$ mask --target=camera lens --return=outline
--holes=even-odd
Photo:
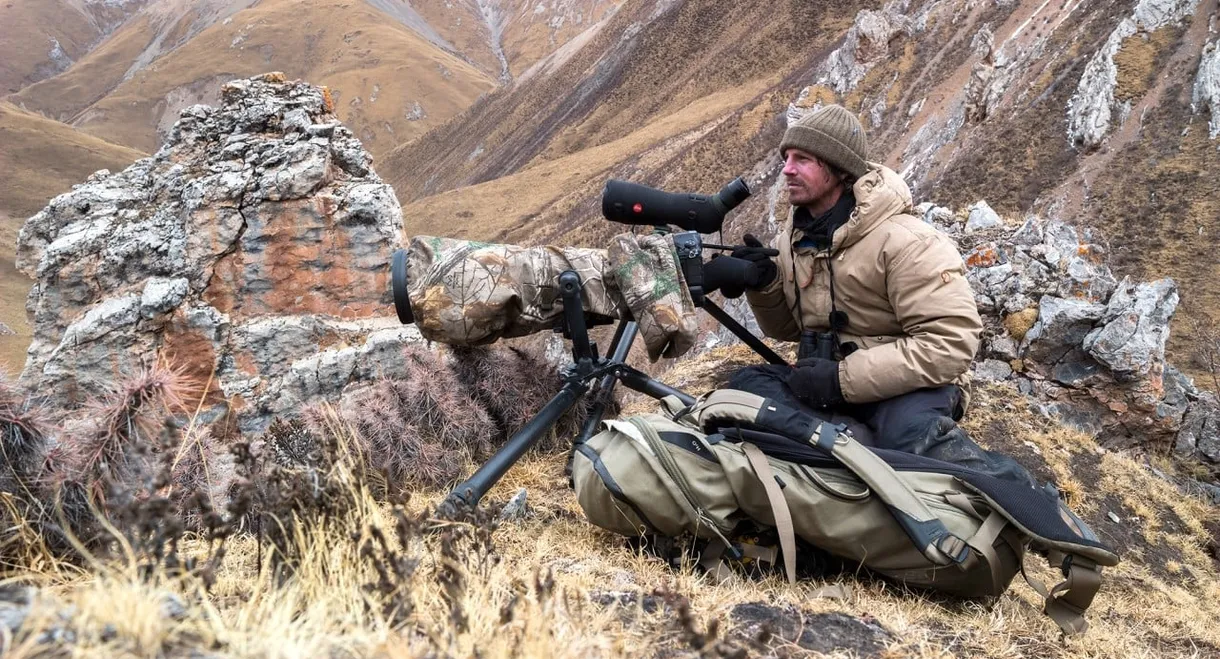
[[[391,268],[393,296],[397,316],[402,324],[414,324],[413,313],[411,309],[408,291],[407,250],[399,249],[393,253]]]

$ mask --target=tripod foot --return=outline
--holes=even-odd
[[[460,486],[450,493],[436,508],[435,517],[441,519],[449,521],[459,521],[469,519],[477,507],[477,500],[471,503],[470,498],[474,493],[468,488],[464,490]]]

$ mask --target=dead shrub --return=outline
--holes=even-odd
[[[193,397],[191,381],[180,371],[157,364],[114,386],[108,395],[85,406],[77,431],[65,432],[60,441],[60,450],[57,455],[66,478],[86,484],[95,500],[104,503],[107,489],[135,487],[153,468],[151,461],[160,450],[167,419],[186,410],[185,401]]]
[[[344,416],[353,431],[361,452],[371,470],[384,474],[389,492],[403,492],[413,488],[443,486],[458,478],[469,462],[485,459],[492,453],[498,433],[494,419],[487,409],[472,396],[457,375],[440,356],[420,348],[407,348],[407,373],[404,379],[382,379],[356,396],[348,406]]]
[[[540,357],[517,348],[495,346],[459,348],[453,350],[454,368],[459,378],[469,389],[477,400],[485,405],[501,431],[500,443],[524,426],[564,385],[556,368]],[[548,451],[566,448],[575,434],[579,431],[587,412],[587,399],[561,418],[549,433],[536,444],[537,450]]]

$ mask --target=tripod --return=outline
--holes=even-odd
[[[456,518],[461,511],[475,508],[481,499],[528,450],[565,414],[593,389],[595,398],[580,432],[573,441],[574,448],[589,440],[597,431],[611,400],[615,384],[621,381],[626,387],[659,400],[672,395],[686,405],[694,405],[695,399],[687,393],[661,383],[625,363],[630,348],[638,333],[638,325],[634,320],[624,319],[619,321],[605,357],[599,356],[596,347],[589,339],[587,323],[581,300],[582,281],[576,271],[565,271],[558,279],[563,305],[563,336],[572,342],[573,363],[563,371],[564,387],[468,479],[456,486],[436,510],[439,517]],[[770,363],[782,365],[786,362],[721,308],[703,295],[701,285],[691,285],[691,293],[697,307],[702,308]]]

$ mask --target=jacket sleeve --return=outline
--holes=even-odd
[[[840,383],[845,399],[850,402],[863,403],[886,399],[922,388],[946,385],[968,370],[978,348],[982,327],[972,289],[965,277],[965,266],[955,247],[947,240],[937,235],[911,242],[896,256],[887,269],[886,286],[891,305],[905,335],[893,342],[852,353],[840,364]]]
[[[790,341],[800,341],[800,329],[794,317],[784,289],[784,278],[787,274],[782,264],[784,260],[781,256],[777,261],[778,273],[774,280],[764,289],[746,292],[747,300],[764,335],[776,339]],[[780,249],[785,249],[779,243],[784,235],[782,231],[772,244]]]

